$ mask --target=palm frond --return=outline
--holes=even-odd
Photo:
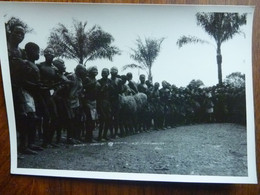
[[[84,64],[90,60],[94,60],[98,58],[104,58],[108,59],[112,61],[114,55],[117,55],[121,53],[117,47],[112,45],[114,39],[112,35],[107,32],[103,31],[101,27],[95,25],[89,29],[86,30],[87,22],[76,21],[74,18],[72,28],[68,28],[63,24],[59,24],[51,31],[50,36],[48,41],[48,45],[56,49],[57,51],[57,55],[70,59],[78,59],[79,63]]]
[[[176,43],[177,44],[179,48],[184,47],[182,46],[190,43],[198,43],[203,44],[207,43],[205,44],[211,44],[207,41],[193,36],[183,36],[179,38]]]
[[[208,34],[216,40],[216,42],[222,43],[223,42],[233,38],[234,35],[242,33],[241,32],[240,27],[246,24],[247,18],[246,20],[247,16],[246,14],[232,13],[219,13],[213,12],[215,13],[208,13],[202,12],[196,14],[197,21],[197,25],[201,26]]]
[[[136,40],[136,44],[137,48],[133,49],[132,47],[132,53],[130,56],[131,58],[139,63],[144,65],[148,68],[151,67],[154,61],[157,57],[159,54],[161,47],[161,45],[163,41],[165,38],[156,39],[154,38],[145,38],[144,42],[142,41],[140,37],[139,36]]]
[[[135,68],[143,70],[145,69],[143,66],[135,64],[126,64],[128,65],[124,65],[122,68],[122,72],[123,71],[129,68],[134,69]]]

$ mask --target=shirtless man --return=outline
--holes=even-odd
[[[136,94],[137,92],[138,94],[137,84],[131,79],[133,78],[132,73],[130,73],[130,72],[126,74],[128,82],[128,86],[130,87],[132,91],[132,95]]]
[[[139,78],[140,82],[137,87],[138,91],[143,93],[147,95],[148,91],[148,87],[145,82],[145,78],[146,79],[144,74],[141,74]]]
[[[15,25],[9,30],[11,31],[7,39],[10,70],[13,97],[16,125],[18,136],[19,141],[18,152],[24,154],[38,154],[29,148],[28,140],[30,129],[29,125],[31,120],[35,113],[35,105],[34,100],[32,96],[26,89],[26,85],[28,80],[27,76],[31,76],[28,71],[30,68],[30,64],[28,60],[26,60],[26,55],[24,51],[19,48],[19,44],[23,41],[25,33],[25,28],[21,25]]]
[[[57,147],[57,145],[52,143],[52,139],[54,132],[55,127],[54,123],[57,118],[57,111],[56,106],[54,100],[52,96],[54,92],[54,88],[61,83],[61,78],[58,72],[59,72],[57,68],[53,65],[54,54],[54,50],[51,48],[45,48],[44,53],[45,61],[39,64],[38,66],[40,71],[41,81],[45,87],[46,88],[41,90],[41,94],[44,100],[45,105],[43,117],[43,147],[47,147],[50,145],[54,147]]]
[[[89,143],[94,142],[93,136],[93,132],[95,128],[95,124],[98,119],[97,108],[97,88],[98,84],[96,78],[96,77],[98,73],[97,67],[93,66],[94,67],[90,67],[88,71],[88,75],[85,80],[84,82],[83,80],[84,96],[83,101],[84,109],[86,116],[86,132],[85,141]]]
[[[167,82],[166,81],[162,81],[162,88],[159,90],[160,94],[160,101],[163,108],[163,114],[160,122],[163,130],[168,126],[168,120],[167,122],[169,111],[169,105],[170,95],[170,91],[167,85]]]
[[[118,78],[118,71],[117,67],[112,67],[110,71],[111,77],[111,92],[110,99],[112,106],[111,104],[112,118],[112,129],[114,129],[114,132],[112,136],[113,138],[117,138],[119,135],[118,128],[119,130],[119,95],[122,89],[121,88],[121,80],[122,79]]]
[[[40,49],[38,45],[32,42],[30,42],[25,45],[25,53],[26,51],[27,60],[29,61],[29,65],[27,71],[27,80],[25,88],[32,96],[34,100],[35,104],[36,111],[32,116],[29,124],[29,136],[28,140],[29,144],[29,148],[33,150],[39,151],[44,150],[39,146],[35,145],[36,131],[37,128],[39,134],[41,131],[41,116],[39,110],[41,105],[40,88],[41,88],[40,81],[40,73],[35,61],[39,59],[39,57]]]
[[[109,74],[109,69],[105,68],[102,71],[101,76],[102,74],[102,78],[98,80],[99,85],[98,90],[97,102],[99,117],[99,123],[100,121],[99,127],[99,131],[98,140],[101,141],[102,141],[102,139],[108,140],[107,133],[109,128],[111,132],[110,133],[110,134],[114,133],[111,131],[111,104],[110,100],[111,86],[112,88],[111,83],[112,81],[108,78]]]

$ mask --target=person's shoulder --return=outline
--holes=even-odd
[[[22,56],[20,56],[24,59],[27,59],[27,55],[25,49],[18,48],[20,51]]]
[[[85,82],[91,82],[91,79],[89,77],[85,77]]]
[[[45,62],[41,62],[37,64],[37,66],[41,72],[44,71],[45,71],[46,67],[46,66]]]
[[[106,82],[107,84],[112,85],[112,81],[109,77]]]
[[[55,71],[59,71],[59,69],[55,66],[52,64],[50,68],[54,69]]]
[[[116,82],[123,80],[119,77],[117,77],[116,76],[115,81],[118,81]]]
[[[131,80],[129,80],[128,83],[128,85],[134,85],[133,81]]]
[[[63,75],[66,77],[70,80],[76,80],[76,75],[73,73],[69,73],[67,72]]]
[[[38,65],[45,65],[45,64],[44,60],[43,62],[38,63]]]
[[[41,62],[36,64],[39,68],[41,68],[46,65],[45,62]]]
[[[103,83],[103,79],[101,78],[97,80],[97,83],[102,84]]]
[[[114,81],[114,82],[116,85],[120,85],[122,81],[123,80],[119,77],[116,77]],[[111,79],[111,84],[113,82]]]
[[[138,84],[137,85],[138,90],[143,90],[144,88],[144,86],[140,83]]]

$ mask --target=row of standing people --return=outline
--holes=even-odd
[[[93,131],[97,123],[98,115],[100,116],[99,124],[101,130],[103,125],[105,129],[110,129],[110,136],[113,138],[119,136],[119,94],[121,89],[120,80],[118,76],[118,71],[116,67],[111,69],[111,78],[108,80],[109,70],[105,68],[102,72],[102,77],[99,81],[95,80],[98,73],[97,67],[93,67],[88,70],[82,65],[77,66],[74,73],[67,73],[63,59],[58,59],[54,60],[55,57],[53,48],[45,48],[44,53],[45,61],[38,64],[35,63],[39,58],[40,49],[38,45],[32,42],[27,43],[24,49],[19,48],[19,44],[23,41],[25,34],[25,29],[21,24],[11,27],[9,35],[7,33],[9,63],[14,106],[17,133],[18,137],[18,152],[25,154],[35,154],[39,151],[48,146],[57,147],[57,143],[59,143],[61,138],[61,132],[65,129],[67,133],[67,144],[75,144],[81,137],[83,133],[85,137],[85,141],[89,142],[93,142]],[[35,144],[36,135],[37,131],[39,136],[42,136],[43,142],[41,146]],[[56,143],[52,142],[56,133]],[[101,140],[101,133],[99,136]]]
[[[20,49],[19,45],[23,40],[25,35],[23,26],[16,25],[12,28],[10,33],[7,37],[11,79],[17,131],[19,136],[19,146],[18,151],[27,154],[36,154],[36,151],[48,146],[57,147],[61,140],[62,129],[67,132],[66,141],[69,144],[79,143],[79,141],[93,142],[93,132],[97,125],[99,130],[97,140],[107,140],[137,132],[155,129],[159,130],[178,125],[199,122],[211,122],[215,120],[214,111],[215,104],[220,108],[224,104],[212,97],[211,92],[201,89],[179,89],[172,87],[165,81],[162,82],[162,88],[158,82],[153,84],[145,79],[145,75],[140,75],[140,81],[138,85],[133,81],[131,73],[119,76],[117,67],[113,67],[110,69],[104,68],[101,73],[102,78],[97,81],[98,70],[95,66],[88,69],[81,65],[76,66],[74,73],[67,73],[64,61],[60,59],[55,59],[54,50],[51,48],[45,48],[44,53],[45,61],[38,64],[34,63],[39,59],[39,54],[40,50],[37,44],[30,42],[26,44],[24,49]],[[120,96],[133,96],[140,93],[145,94],[146,100],[144,108],[138,114],[140,125],[131,131],[122,122],[122,113],[120,109]],[[36,133],[43,138],[41,146],[35,145]],[[218,112],[218,114],[224,113],[224,108]],[[54,136],[56,133],[56,141],[54,144]]]
[[[80,65],[75,69],[75,73],[66,73],[65,65],[63,60],[59,59],[54,60],[54,50],[51,48],[45,48],[44,53],[45,61],[39,64],[34,63],[39,59],[40,48],[37,44],[30,42],[26,44],[24,49],[19,48],[19,44],[23,41],[25,34],[25,28],[21,25],[17,25],[12,27],[7,35],[8,45],[8,51],[10,70],[16,125],[18,137],[18,152],[26,154],[34,154],[46,147],[50,146],[57,147],[57,144],[53,143],[53,138],[56,131],[56,143],[60,142],[62,129],[66,129],[67,133],[67,143],[75,143],[74,138],[80,138],[82,131],[80,130],[85,129],[85,141],[92,142],[92,134],[97,117],[96,104],[96,91],[97,85],[96,81],[97,69],[93,67],[87,76],[86,71],[84,67]],[[41,146],[35,144],[36,133],[38,129],[39,136],[42,136],[43,142]]]

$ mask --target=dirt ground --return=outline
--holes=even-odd
[[[18,168],[35,168],[48,169],[71,170],[97,171],[114,172],[143,173],[170,174],[187,175],[242,176],[247,176],[247,152],[246,129],[244,126],[233,124],[202,124],[198,125],[183,126],[165,130],[147,132],[113,140],[113,141],[88,144],[69,145],[61,144],[59,148],[48,148],[36,155],[28,155],[23,159],[18,161]]]

